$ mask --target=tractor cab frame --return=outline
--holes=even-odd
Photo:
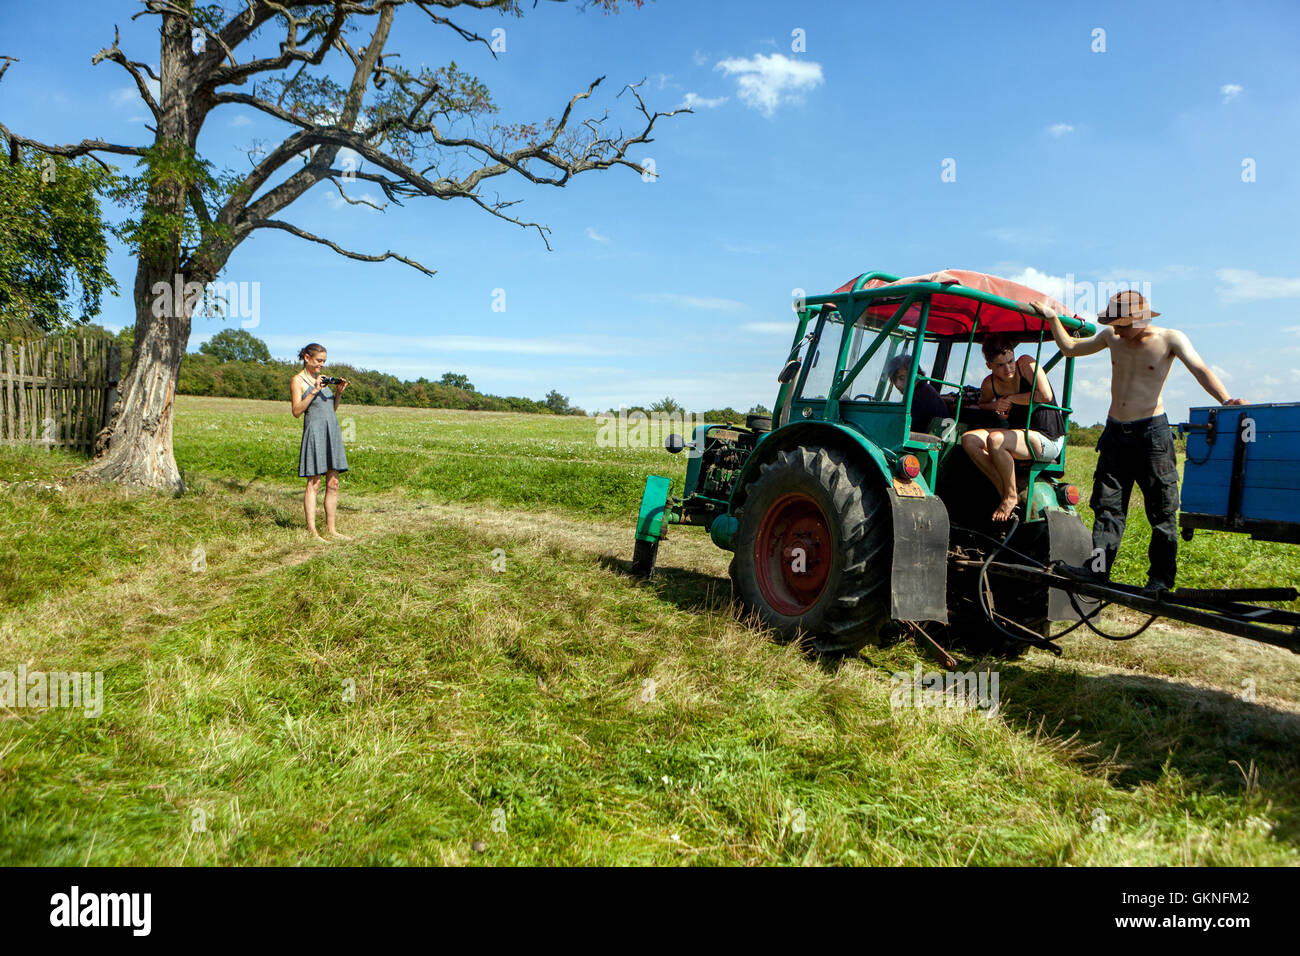
[[[978,539],[961,537],[966,527],[987,538],[993,503],[978,518],[964,506],[996,491],[959,447],[963,427],[977,423],[968,388],[948,377],[958,366],[964,380],[974,349],[991,333],[1037,342],[1037,363],[1051,332],[1030,301],[1049,301],[1059,314],[1065,307],[1030,288],[980,273],[948,272],[909,279],[871,271],[832,292],[799,302],[793,342],[781,373],[773,418],[697,427],[690,441],[669,439],[668,451],[690,450],[683,496],[674,499],[669,478],[649,476],[637,524],[634,571],[650,574],[668,524],[706,525],[716,545],[735,552],[731,573],[741,600],[784,633],[811,635],[822,650],[848,650],[873,640],[888,622],[950,622],[949,551],[955,546],[964,554],[979,553]],[[1078,492],[1059,482],[1064,462],[1027,464],[1018,544],[1045,559],[1083,561],[1090,549],[1089,535],[1073,509]],[[1049,619],[1075,619],[1077,614],[1063,596],[1039,588],[1017,612],[1040,635]],[[955,388],[951,417],[924,423],[911,420],[912,397],[919,384]],[[886,371],[891,359],[906,354],[910,359],[905,387],[897,396]],[[1065,387],[1057,408],[1068,422],[1073,361],[1065,359]],[[1093,327],[1074,316],[1062,319],[1078,334],[1091,334]],[[922,368],[922,351],[933,350],[931,368]],[[958,618],[972,617],[979,609],[969,602]],[[1044,368],[1049,370],[1063,359],[1058,351]]]

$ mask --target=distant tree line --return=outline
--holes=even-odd
[[[273,358],[266,344],[244,329],[224,329],[202,344],[198,352],[187,353],[182,362],[177,384],[178,393],[183,394],[281,401],[287,399],[290,378],[302,367],[300,362]],[[523,412],[548,414],[585,415],[585,410],[572,405],[567,397],[554,390],[541,400],[512,396],[504,397],[480,393],[464,374],[448,372],[435,381],[424,377],[409,382],[381,372],[330,361],[322,373],[348,379],[347,399],[350,403],[366,405]],[[95,324],[72,326],[59,334],[71,336],[102,335],[114,338],[122,348],[122,369],[128,368],[134,333],[130,326],[114,334]]]
[[[743,424],[748,414],[761,415],[770,415],[772,411],[760,404],[752,407],[748,413],[738,411],[730,406],[691,413],[698,419],[708,423],[732,423]],[[625,416],[639,411],[647,416],[662,415],[683,415],[687,411],[680,403],[670,397],[666,397],[649,405],[626,405],[621,408],[610,408],[606,414],[617,416],[622,412]]]

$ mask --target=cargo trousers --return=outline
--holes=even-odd
[[[1146,515],[1151,528],[1148,585],[1170,589],[1175,586],[1179,496],[1177,467],[1173,434],[1165,414],[1150,418],[1122,423],[1109,418],[1097,445],[1099,456],[1090,503],[1094,513],[1093,537],[1094,555],[1098,549],[1104,553],[1106,573],[1112,568],[1123,536],[1132,486],[1136,482],[1143,495]]]

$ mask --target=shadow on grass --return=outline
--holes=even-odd
[[[1150,675],[1130,674],[1087,675],[1066,667],[1040,668],[1004,660],[986,662],[1000,671],[1001,712],[1009,725],[1030,734],[1044,733],[1066,743],[1061,747],[1088,769],[1105,776],[1115,785],[1130,789],[1162,781],[1172,773],[1184,782],[1186,794],[1179,798],[1194,801],[1202,794],[1271,804],[1275,838],[1300,846],[1300,715],[1241,698],[1239,693],[1191,685]],[[695,571],[661,566],[643,586],[653,589],[658,596],[691,613],[735,614],[728,579]],[[607,555],[600,559],[603,567],[631,576],[631,562]],[[843,661],[836,656],[821,658],[822,670],[832,675]]]
[[[599,560],[600,565],[607,570],[622,574],[652,590],[661,598],[691,613],[728,611],[732,601],[730,580],[726,577],[717,576],[692,570],[675,568],[661,565],[656,567],[653,576],[647,579],[632,574],[632,562],[606,553]]]
[[[1001,710],[1007,722],[1036,733],[1039,727],[1058,738],[1069,738],[1092,754],[1095,769],[1106,774],[1116,785],[1128,788],[1155,783],[1173,771],[1196,793],[1218,794],[1235,799],[1256,795],[1271,803],[1278,825],[1274,833],[1277,838],[1300,846],[1300,715],[1242,699],[1239,693],[1196,686],[1149,675],[1123,674],[1089,675],[1066,669],[1037,670],[1004,663],[1000,669]]]

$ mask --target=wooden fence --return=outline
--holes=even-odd
[[[0,444],[23,444],[91,452],[116,398],[121,363],[120,346],[105,338],[47,338],[20,344],[4,344],[0,369]]]

